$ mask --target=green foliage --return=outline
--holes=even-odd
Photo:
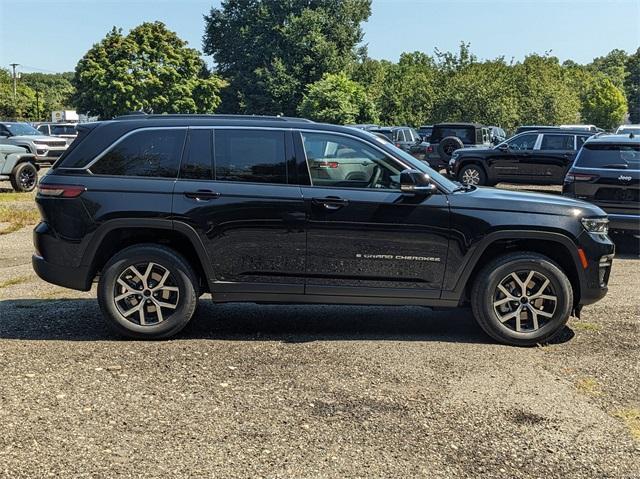
[[[101,42],[94,45],[77,64],[73,81],[76,91],[73,99],[78,110],[109,119],[116,115],[139,110],[157,113],[200,113],[213,112],[220,103],[219,91],[225,85],[221,79],[210,74],[196,49],[187,48],[187,44],[160,22],[144,23],[130,31],[126,36],[114,27]]]
[[[50,113],[55,110],[60,110],[73,109],[71,99],[74,89],[71,83],[72,73],[59,73],[55,74],[39,73],[23,73],[21,82],[38,94],[33,96],[38,100],[37,111],[30,118],[40,121],[50,119]],[[31,110],[37,110],[34,105]]]
[[[635,52],[627,58],[626,69],[628,74],[625,80],[625,90],[628,103],[629,116],[632,123],[640,123],[640,47]]]
[[[582,109],[584,121],[589,124],[594,124],[606,129],[612,129],[621,124],[627,112],[627,107],[626,100],[620,89],[616,87],[610,79],[602,76],[592,82],[588,90],[585,95]]]
[[[303,99],[298,108],[298,112],[301,116],[318,121],[339,124],[368,123],[374,123],[378,121],[378,116],[373,102],[368,98],[364,88],[359,84],[349,79],[344,73],[334,74],[329,73],[324,75],[322,79],[310,85]]]
[[[325,73],[338,73],[344,71],[356,58],[355,46],[362,40],[361,23],[367,19],[371,13],[370,0],[293,0],[277,1],[255,0],[224,0],[219,8],[213,8],[205,18],[204,52],[215,58],[218,73],[228,80],[230,87],[224,93],[222,110],[229,113],[277,114],[294,115],[307,86],[321,79]]]
[[[0,69],[0,118],[6,118],[19,120],[31,118],[35,115],[35,100],[36,96],[33,90],[19,81],[17,84],[15,101],[14,99],[12,73],[8,70]]]
[[[614,49],[605,56],[596,58],[588,66],[589,69],[595,73],[600,73],[606,76],[618,89],[623,90],[625,81],[627,74],[626,64],[628,59],[628,55],[624,50]]]

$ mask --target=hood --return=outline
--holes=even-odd
[[[489,152],[495,149],[491,147],[482,146],[480,147],[466,147],[458,149],[454,151],[454,154],[458,155],[463,154],[470,152],[476,154],[480,152]]]
[[[479,187],[472,191],[452,194],[452,206],[471,207],[479,209],[485,209],[515,213],[552,215],[581,217],[588,216],[606,216],[605,212],[597,206],[587,202],[553,194],[537,193],[515,191],[486,187]]]
[[[31,142],[35,141],[43,143],[50,144],[59,145],[57,144],[63,145],[67,142],[62,138],[43,135],[16,135],[10,137],[10,140],[15,141],[26,141]]]

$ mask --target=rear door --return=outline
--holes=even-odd
[[[576,147],[576,135],[572,134],[554,133],[544,133],[540,142],[529,159],[527,166],[528,178],[533,181],[544,183],[562,184],[567,171],[575,159]]]
[[[190,128],[179,178],[174,189],[173,202],[174,219],[188,225],[196,231],[208,253],[215,278],[211,284],[213,294],[241,292],[303,294],[304,288],[306,241],[304,228],[305,218],[305,207],[299,185],[289,184],[289,178],[295,178],[294,159],[290,132],[284,129],[227,127],[211,128]]]

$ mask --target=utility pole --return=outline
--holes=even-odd
[[[17,95],[17,80],[16,67],[20,65],[21,64],[13,63],[9,65],[12,67],[13,73],[13,89],[14,103],[15,103]]]

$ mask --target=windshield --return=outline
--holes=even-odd
[[[434,142],[439,141],[446,137],[451,137],[451,136],[459,138],[464,144],[474,144],[476,139],[475,136],[475,127],[455,127],[443,126],[441,127],[435,127],[432,132],[431,141]]]
[[[4,126],[10,131],[12,135],[16,136],[29,135],[42,135],[42,133],[29,125],[25,123],[5,123]]]
[[[51,134],[54,135],[76,135],[77,133],[76,128],[75,130],[75,125],[51,125]]]
[[[384,145],[390,148],[394,151],[395,155],[401,158],[413,168],[426,173],[439,184],[449,191],[455,190],[458,186],[458,185],[431,168],[425,163],[415,158],[401,149],[396,147],[394,144],[386,140],[368,132],[364,132],[376,142]]]
[[[640,144],[619,144],[585,143],[579,153],[576,159],[575,165],[579,167],[592,168],[603,168],[640,170]]]

